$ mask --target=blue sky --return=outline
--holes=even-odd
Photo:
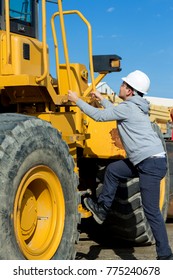
[[[151,85],[149,95],[158,97],[173,98],[173,0],[82,0],[63,0],[63,6],[64,10],[79,10],[85,16],[92,26],[93,44],[93,54],[97,55],[106,54],[116,54],[122,57],[121,65],[122,71],[118,73],[112,73],[107,75],[103,81],[106,81],[117,94],[121,83],[121,78],[127,75],[128,73],[137,69],[145,72],[150,77]],[[70,62],[84,63],[89,71],[87,39],[87,31],[86,27],[76,15],[69,16],[65,16]],[[50,48],[50,70],[54,75],[54,52],[50,34],[48,41]],[[56,5],[48,4],[48,13],[52,13],[56,9]],[[61,62],[64,62],[62,52],[61,54],[62,58]],[[58,29],[58,21],[57,23],[57,31]],[[48,30],[48,34],[52,31]]]

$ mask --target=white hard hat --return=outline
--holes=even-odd
[[[137,71],[131,72],[131,73],[127,75],[127,77],[122,78],[122,80],[132,87],[135,90],[144,94],[147,94],[148,91],[150,86],[150,80],[147,75],[143,72],[139,70],[135,70]]]

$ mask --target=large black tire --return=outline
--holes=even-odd
[[[0,259],[16,260],[21,259],[37,260],[52,259],[58,259],[62,260],[75,258],[75,243],[78,237],[77,226],[80,218],[78,214],[77,208],[79,201],[77,189],[78,182],[78,178],[74,170],[74,163],[72,158],[69,154],[68,146],[62,139],[60,133],[55,129],[49,123],[36,118],[18,114],[1,114],[0,121]]]
[[[106,222],[106,226],[108,226],[111,233],[112,234],[119,238],[139,244],[153,244],[153,236],[149,225],[146,219],[143,209],[141,200],[141,196],[139,190],[139,178],[134,178],[136,179],[129,180],[127,183],[121,184],[121,186],[118,190],[114,201],[112,207],[111,211]]]

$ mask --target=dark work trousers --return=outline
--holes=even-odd
[[[169,244],[166,229],[165,223],[159,208],[160,192],[160,183],[161,179],[165,176],[167,169],[167,163],[166,158],[160,158],[152,157],[144,160],[135,166],[127,159],[115,161],[107,166],[104,179],[103,189],[98,199],[98,203],[102,203],[108,208],[110,208],[114,199],[116,192],[120,182],[130,178],[139,177],[139,185],[141,193],[142,201],[143,208],[147,219],[149,223],[153,233],[156,243],[156,248],[157,256],[168,256],[172,253]]]

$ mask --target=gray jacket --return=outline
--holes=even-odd
[[[96,121],[102,122],[105,121],[117,121],[117,124],[120,136],[128,157],[131,162],[135,165],[147,158],[154,155],[165,151],[161,141],[157,134],[153,129],[151,125],[148,113],[149,111],[149,102],[143,98],[139,96],[134,96],[129,99],[123,102],[116,106],[106,99],[102,100],[101,103],[105,109],[101,110],[92,106],[91,106],[80,99],[77,100],[77,106],[87,115]]]

